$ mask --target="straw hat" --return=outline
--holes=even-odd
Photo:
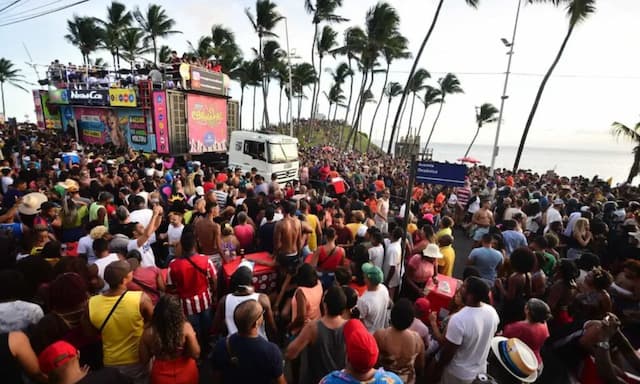
[[[72,179],[67,179],[63,182],[61,182],[57,183],[57,186],[61,187],[66,190],[70,193],[78,192],[79,190],[79,183]]]
[[[22,202],[18,208],[18,213],[25,215],[36,215],[39,211],[42,203],[48,201],[47,195],[39,192],[34,192],[26,195],[22,197]]]
[[[423,256],[424,256],[432,258],[437,259],[443,258],[443,254],[441,253],[437,244],[428,244],[426,248],[423,251]]]
[[[538,370],[539,364],[536,356],[529,346],[517,338],[512,338],[508,339],[500,336],[495,336],[491,342],[491,348],[494,354],[503,367],[513,376],[520,381],[528,383],[536,381],[538,374]]]

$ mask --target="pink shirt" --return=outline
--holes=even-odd
[[[253,248],[254,234],[254,227],[250,224],[241,224],[243,225],[238,225],[234,227],[234,233],[240,244],[239,249],[243,249],[248,250]]]
[[[429,281],[433,277],[434,273],[434,264],[427,260],[422,257],[423,256],[418,254],[411,257],[409,264],[414,270],[413,275],[413,281],[419,283],[424,283]]]
[[[539,363],[542,362],[540,351],[544,343],[549,336],[548,328],[546,323],[536,323],[532,324],[527,321],[521,321],[506,325],[503,332],[503,336],[507,338],[518,338],[530,347],[537,357]]]
[[[127,286],[128,289],[134,291],[142,291],[148,295],[155,306],[159,300],[159,296],[157,286],[157,277],[160,272],[158,268],[154,266],[149,267],[139,267],[134,271],[133,276],[134,281],[131,281]],[[136,281],[140,282],[142,284],[138,284]]]

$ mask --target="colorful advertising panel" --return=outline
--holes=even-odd
[[[157,146],[157,152],[160,154],[170,154],[168,125],[167,120],[167,106],[166,95],[164,91],[153,91],[153,106],[154,124]]]
[[[69,104],[69,94],[67,89],[52,89],[54,90],[49,90],[48,95],[49,93],[49,102],[55,104],[62,104],[64,105]]]
[[[77,135],[76,128],[76,124],[73,106],[63,105],[58,108],[60,108],[60,114],[63,132],[73,134],[75,138]]]
[[[227,114],[226,99],[206,96],[189,94],[187,97],[187,121],[188,125],[190,153],[219,152],[227,150]]]
[[[36,117],[37,125],[39,129],[43,129],[45,128],[45,124],[42,107],[42,103],[39,90],[33,90],[32,93],[33,98],[34,102],[35,112]]]
[[[81,139],[83,143],[92,144],[100,144],[111,143],[117,147],[123,147],[127,145],[127,140],[124,134],[124,129],[120,124],[119,118],[115,110],[99,108],[75,108],[75,116],[78,128],[81,133]]]
[[[109,99],[111,107],[137,107],[137,102],[135,89],[129,88],[122,88],[120,89],[109,89]]]
[[[41,91],[41,99],[43,116],[44,118],[45,128],[50,129],[61,130],[62,128],[60,115],[59,110],[56,105],[50,105],[50,95],[45,91]]]
[[[109,90],[69,90],[69,103],[76,105],[103,106],[109,106]]]
[[[220,72],[213,72],[200,67],[191,66],[191,89],[203,92],[219,95],[225,95],[224,80],[223,74]]]
[[[119,129],[125,133],[128,145],[137,151],[141,150],[145,152],[151,152],[155,150],[155,146],[156,141],[154,136],[149,134],[150,131],[149,126],[150,121],[145,110],[140,109],[119,109],[117,112]]]

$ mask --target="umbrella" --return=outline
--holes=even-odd
[[[468,156],[466,157],[465,157],[457,159],[457,161],[465,163],[476,164],[481,163],[481,161],[472,157]]]

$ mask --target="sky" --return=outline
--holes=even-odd
[[[576,28],[561,60],[548,84],[529,134],[528,145],[538,147],[627,151],[633,146],[629,143],[615,140],[610,133],[611,122],[618,121],[634,126],[639,120],[640,56],[637,17],[640,12],[640,0],[599,0],[596,13]],[[434,135],[434,142],[469,143],[475,132],[475,106],[489,102],[499,108],[507,62],[507,50],[499,38],[511,39],[517,6],[517,0],[481,0],[478,9],[469,8],[463,0],[449,0],[444,3],[440,19],[418,65],[430,72],[432,85],[448,71],[458,75],[465,93],[448,97]],[[517,146],[543,74],[548,69],[566,33],[568,22],[564,9],[547,4],[522,5],[507,99],[504,111],[500,140],[501,146]],[[13,61],[34,84],[37,76],[25,63],[29,60],[23,44],[27,47],[35,63],[45,65],[56,59],[81,63],[80,51],[65,41],[66,21],[74,15],[104,17],[109,0],[92,0],[74,8],[29,21],[0,28],[0,56]],[[187,40],[194,41],[208,33],[213,24],[222,24],[233,31],[246,58],[253,58],[252,48],[259,43],[243,10],[255,6],[255,0],[157,0],[177,22],[176,28],[184,33],[160,41],[181,53],[188,49]],[[401,17],[401,31],[409,40],[411,50],[415,55],[430,24],[437,0],[389,0]],[[290,46],[299,58],[295,62],[310,61],[313,26],[301,0],[278,0],[278,11],[288,19]],[[376,4],[370,0],[346,0],[338,12],[350,21],[332,26],[342,35],[343,29],[356,25],[363,26],[367,9]],[[7,85],[5,91],[7,115],[34,118],[31,95]],[[51,2],[47,0],[23,0],[12,8],[0,13],[0,23],[12,20],[11,16]],[[405,83],[413,60],[400,60],[392,64],[390,80]],[[269,99],[271,122],[278,121],[278,85],[273,82]],[[252,89],[245,90],[244,129],[251,129],[252,111]],[[381,140],[387,103],[383,102],[374,124],[373,138]],[[496,124],[488,124],[479,133],[477,144],[493,144]],[[369,131],[375,105],[368,105],[364,113],[363,130]],[[284,22],[274,30],[282,47],[286,47]],[[346,58],[328,56],[324,68],[334,68]],[[423,133],[425,138],[436,113],[435,109],[428,111]],[[382,89],[383,75],[375,78],[373,92],[378,98]],[[331,82],[329,74],[323,72],[322,89],[328,91]],[[328,103],[322,95],[318,112],[326,114]],[[103,51],[92,54],[110,63],[110,53]],[[235,83],[231,90],[233,99],[240,99],[240,87]],[[147,2],[126,1],[127,6],[146,8]],[[258,95],[256,118],[259,123],[263,99]],[[422,108],[416,104],[414,122],[422,117]],[[303,104],[303,115],[309,113],[310,103],[308,99]],[[0,0],[0,9],[12,1]],[[402,132],[407,132],[408,112]],[[392,103],[392,119],[397,106]],[[39,67],[41,77],[46,67]],[[343,108],[337,115],[344,116]]]

